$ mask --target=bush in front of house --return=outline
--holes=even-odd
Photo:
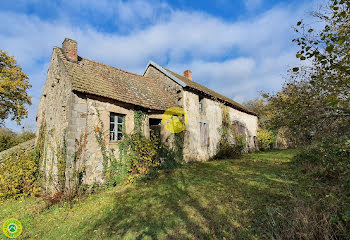
[[[266,151],[272,149],[274,143],[276,139],[276,138],[274,134],[271,130],[263,129],[264,128],[259,128],[257,133],[257,137],[258,141],[259,150],[264,151]]]
[[[139,134],[132,134],[131,139],[132,143],[129,150],[132,151],[131,155],[134,156],[130,159],[129,166],[131,172],[139,174],[144,175],[149,173],[151,169],[159,164],[159,159],[156,158],[158,145],[158,138],[151,138],[149,139],[143,135]]]
[[[214,159],[232,159],[239,158],[242,154],[246,146],[246,144],[245,139],[243,135],[236,135],[234,141],[227,141],[227,139],[223,137],[221,137],[218,143],[216,153],[214,157]]]
[[[39,194],[40,190],[39,179],[40,178],[38,157],[37,159],[36,155],[35,150],[28,150],[19,148],[5,155],[2,159],[0,163],[0,201],[11,198],[15,198],[15,199],[31,195],[35,195]]]
[[[155,136],[151,136],[151,138],[147,138],[141,132],[136,132],[131,134],[125,134],[123,139],[118,144],[120,152],[120,162],[127,170],[131,175],[146,175],[150,173],[152,169],[160,164],[160,160],[157,156],[157,152],[159,144],[159,138]],[[116,172],[117,174],[118,170],[116,169],[111,169],[111,173]],[[113,161],[117,161],[116,159]]]

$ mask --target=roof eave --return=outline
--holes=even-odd
[[[89,92],[75,87],[73,87],[72,90],[74,92],[82,93],[83,94],[87,94],[90,96],[101,97],[99,98],[107,99],[111,101],[114,101],[123,103],[128,104],[132,106],[141,107],[147,110],[162,111],[164,111],[169,108],[167,107],[162,107],[158,108],[148,105],[142,105],[135,103],[123,100],[112,98],[108,96],[106,96],[99,94]]]
[[[163,67],[152,61],[149,61],[145,69],[143,76],[144,76],[149,66],[151,65],[167,76],[174,81],[183,87],[184,87],[188,86],[182,81],[175,76],[170,73],[163,68]]]
[[[188,86],[186,87],[197,92],[203,93],[202,94],[207,96],[211,98],[215,98],[219,100],[224,103],[225,103],[231,106],[235,109],[237,110],[251,115],[258,116],[258,114],[249,110],[245,109],[230,102],[226,100],[219,97],[213,96],[213,95],[198,89]]]
[[[163,67],[152,61],[149,61],[146,67],[143,75],[145,74],[149,66],[151,65],[170,78],[174,81],[176,82],[183,87],[188,87],[192,89],[194,89],[210,96],[212,95],[197,89],[193,88],[189,86],[182,81],[178,78],[163,68]],[[226,103],[231,105],[236,109],[240,111],[244,112],[251,115],[258,116],[257,114],[253,112],[242,108],[225,100],[220,98],[223,102],[227,102]]]

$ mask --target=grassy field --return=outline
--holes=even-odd
[[[216,239],[271,239],[273,221],[268,216],[269,209],[278,208],[292,208],[291,191],[306,199],[311,198],[313,194],[313,182],[302,174],[290,161],[296,150],[286,150],[265,153],[248,154],[237,160],[225,160],[187,164],[182,167],[170,172],[160,172],[159,176],[150,180],[144,180],[132,185],[120,186],[96,193],[78,200],[73,205],[55,206],[47,209],[44,202],[37,198],[28,198],[21,201],[8,201],[0,206],[0,225],[8,218],[17,218],[23,223],[23,232],[21,238],[26,239]],[[6,238],[1,232],[0,238]]]

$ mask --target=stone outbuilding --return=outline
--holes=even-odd
[[[44,167],[47,179],[57,183],[60,176],[59,172],[62,167],[62,158],[65,162],[64,170],[67,185],[74,167],[84,167],[85,171],[83,182],[87,184],[99,183],[103,182],[103,158],[100,147],[95,135],[97,127],[103,124],[105,141],[109,144],[105,147],[116,149],[115,154],[118,159],[118,141],[123,138],[123,123],[126,132],[131,132],[134,127],[134,110],[143,111],[146,115],[144,126],[145,135],[149,136],[151,128],[159,127],[163,141],[172,133],[167,132],[161,123],[162,115],[166,109],[176,106],[184,109],[188,116],[188,121],[184,135],[184,144],[183,155],[185,161],[206,161],[215,154],[220,135],[218,130],[222,123],[222,105],[227,106],[230,120],[245,137],[247,145],[247,152],[256,150],[257,120],[257,115],[231,99],[209,89],[195,81],[190,70],[186,70],[182,76],[151,61],[147,64],[143,76],[125,71],[91,60],[78,56],[77,41],[65,38],[61,48],[54,46],[45,84],[38,108],[36,142],[41,141],[43,151]],[[77,153],[84,161],[76,162]]]

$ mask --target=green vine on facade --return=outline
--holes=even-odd
[[[77,149],[75,152],[73,162],[73,174],[75,182],[74,187],[74,189],[76,193],[79,191],[83,184],[83,179],[86,173],[85,169],[86,151],[87,139],[89,134],[88,129],[88,120],[89,112],[88,97],[86,96],[87,101],[86,103],[85,124],[85,128],[84,132],[80,134],[80,139],[75,141],[76,149]]]
[[[104,134],[105,136],[104,124],[102,120],[101,121],[101,116],[99,111],[96,107],[96,111],[98,119],[98,126],[96,126],[94,133],[95,133],[95,137],[97,141],[100,148],[103,160],[102,164],[103,166],[103,172],[104,176],[107,176],[108,175],[107,170],[108,172],[108,166],[110,159],[107,149],[107,147],[104,138],[105,138]]]
[[[83,179],[86,173],[85,168],[86,152],[87,138],[89,134],[88,129],[88,118],[89,114],[88,109],[88,103],[86,105],[85,129],[83,133],[81,133],[80,138],[76,143],[76,148],[77,150],[74,155],[73,164],[73,174],[75,181],[75,190],[76,192],[80,190],[80,189],[83,184]],[[87,100],[88,101],[88,97]]]
[[[135,111],[133,112],[134,118],[134,130],[133,132],[134,134],[143,135],[144,127],[143,129],[145,118],[146,120],[146,114],[144,112],[140,111]]]
[[[46,178],[45,170],[46,168],[45,151],[46,153],[45,143],[47,138],[46,127],[46,122],[44,121],[43,120],[40,126],[36,142],[35,147],[35,157],[38,161],[39,165],[39,173],[41,181],[44,181],[40,184],[42,185]]]
[[[160,134],[150,130],[150,138],[146,137],[144,131],[144,125],[147,115],[142,111],[136,110],[133,112],[134,120],[134,129],[129,133],[126,132],[125,119],[123,121],[123,126],[122,130],[123,134],[123,138],[117,142],[119,158],[115,158],[115,150],[107,145],[105,134],[106,132],[99,110],[96,109],[98,120],[98,124],[95,129],[95,136],[101,151],[103,162],[103,172],[105,179],[105,183],[108,185],[116,185],[126,180],[127,178],[127,182],[133,182],[137,176],[150,174],[152,169],[160,166],[161,160],[167,164],[171,162],[170,165],[174,166],[183,160],[184,132],[171,135],[173,136],[172,147],[168,147],[167,144],[161,142],[160,138]]]
[[[67,154],[66,135],[66,130],[64,130],[64,132],[62,141],[62,145],[60,148],[60,143],[56,137],[56,149],[57,147],[56,155],[57,159],[58,177],[58,181],[59,189],[62,193],[63,192],[65,191],[66,175],[66,170]]]
[[[218,130],[220,135],[220,138],[217,147],[216,153],[214,157],[215,159],[236,158],[241,156],[246,146],[246,143],[243,135],[240,135],[237,130],[231,122],[227,106],[222,103],[222,123]]]

